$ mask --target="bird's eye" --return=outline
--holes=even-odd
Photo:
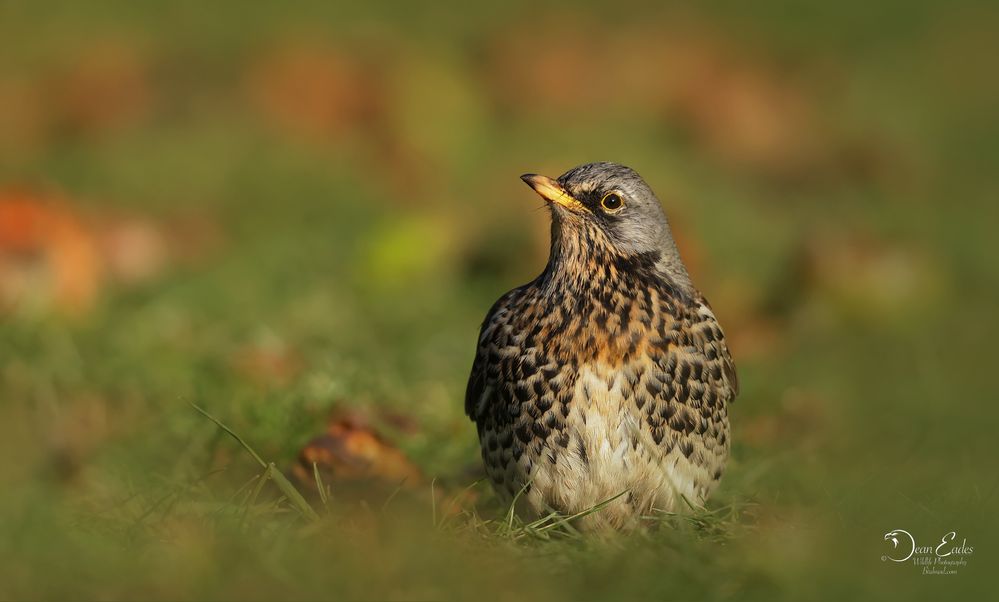
[[[622,208],[624,204],[623,201],[619,195],[615,193],[609,193],[602,198],[601,205],[605,211],[614,212]]]

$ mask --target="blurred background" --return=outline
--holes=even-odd
[[[977,595],[996,561],[995,393],[999,123],[999,10],[973,2],[720,2],[697,7],[634,2],[501,5],[309,2],[292,5],[178,1],[166,3],[0,2],[0,599],[464,598],[490,593],[501,598],[827,598]],[[644,175],[663,201],[688,266],[726,328],[743,387],[733,415],[734,457],[707,514],[620,542],[573,542],[511,526],[477,475],[478,441],[461,405],[480,320],[497,296],[539,274],[547,258],[548,214],[517,176],[527,171],[556,176],[574,165],[601,159],[628,164]],[[904,528],[929,545],[951,530],[976,550],[956,576],[926,576],[916,566],[881,562],[887,530]],[[313,521],[280,478],[265,480],[253,456],[190,405],[202,406],[291,479],[321,518]]]

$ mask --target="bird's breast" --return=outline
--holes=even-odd
[[[542,500],[539,505],[557,507],[572,513],[582,511],[622,495],[609,509],[615,521],[627,516],[644,514],[654,507],[672,508],[676,492],[697,500],[698,475],[687,460],[668,446],[660,446],[655,443],[640,411],[635,404],[633,385],[637,374],[650,369],[649,360],[642,358],[623,363],[588,362],[578,368],[565,425],[569,444],[547,461],[543,452],[528,476],[537,487],[532,492]]]
[[[535,342],[557,357],[593,366],[595,372],[616,368],[649,352],[656,343],[664,342],[675,321],[672,304],[653,288],[624,288],[597,284],[579,295],[556,295],[539,303],[543,307],[533,316],[537,321],[534,329],[539,335]]]

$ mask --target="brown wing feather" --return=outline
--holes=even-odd
[[[632,390],[630,397],[638,410],[653,441],[667,453],[675,448],[706,472],[704,484],[716,481],[721,475],[729,447],[728,404],[733,402],[738,392],[735,369],[721,330],[710,308],[699,300],[686,303],[674,298],[670,306],[672,320],[667,320],[666,332],[648,352],[647,356],[633,367]]]
[[[477,422],[480,417],[476,408],[482,403],[482,397],[488,386],[488,375],[491,366],[490,353],[490,348],[496,346],[493,337],[494,330],[506,320],[511,300],[525,287],[519,287],[500,297],[489,310],[481,326],[475,356],[466,388],[465,401],[465,413],[473,422]]]

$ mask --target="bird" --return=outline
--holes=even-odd
[[[554,515],[576,517],[572,523],[587,531],[621,531],[654,526],[656,516],[703,506],[722,476],[731,446],[728,408],[740,391],[735,366],[723,332],[710,305],[690,280],[659,199],[638,172],[617,163],[601,162],[579,165],[555,179],[528,173],[520,178],[545,200],[551,214],[551,241],[548,263],[537,278],[502,295],[489,310],[482,324],[465,396],[465,412],[476,425],[485,472],[499,498],[512,505],[518,515],[531,520]]]

